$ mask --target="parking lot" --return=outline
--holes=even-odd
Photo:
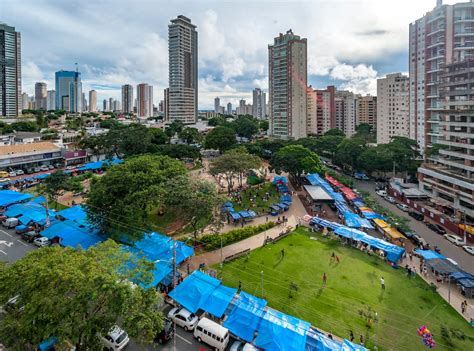
[[[0,261],[13,262],[21,258],[28,252],[36,248],[35,247],[34,244],[25,242],[21,239],[21,235],[16,234],[14,229],[7,229],[2,226],[0,229]]]

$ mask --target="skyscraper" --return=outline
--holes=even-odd
[[[266,115],[266,94],[259,88],[255,88],[253,91],[253,95],[252,114],[253,116],[258,119],[264,119]]]
[[[357,126],[364,123],[371,126],[373,131],[377,130],[376,129],[377,113],[377,96],[366,95],[366,96],[357,96],[358,109],[356,119],[356,124]]]
[[[278,138],[289,139],[287,138],[298,139],[307,136],[307,110],[307,40],[299,37],[290,30],[284,34],[280,33],[278,37],[274,38],[274,43],[268,47],[269,53],[269,77],[270,135]]]
[[[192,24],[190,19],[180,14],[176,19],[171,20],[169,27],[169,91],[164,96],[169,100],[164,104],[167,105],[165,119],[170,122],[178,120],[186,124],[191,124],[197,122],[198,94],[198,37],[195,25]]]
[[[104,111],[104,112],[109,110],[108,101],[109,100],[105,99],[103,100],[102,111]]]
[[[377,142],[379,144],[389,143],[393,136],[398,136],[409,137],[409,78],[401,73],[389,74],[385,77],[377,80]]]
[[[357,98],[355,94],[349,91],[335,91],[335,127],[343,131],[346,136],[349,137],[355,134],[356,121],[357,111]]]
[[[48,111],[51,110],[55,110],[56,98],[55,90],[48,90],[47,93],[47,97],[46,108]]]
[[[21,98],[21,108],[22,110],[27,109],[28,109],[29,97],[27,93],[22,93]]]
[[[113,112],[114,110],[114,100],[111,96],[109,99],[108,107],[109,105],[109,110]]]
[[[137,113],[138,117],[149,117],[153,116],[153,87],[145,83],[137,84]]]
[[[47,108],[46,104],[47,96],[47,87],[46,83],[42,82],[39,82],[35,83],[35,105],[36,109],[41,109],[46,110]]]
[[[97,92],[94,90],[90,90],[89,93],[89,111],[92,112],[97,112]]]
[[[232,115],[232,104],[229,102],[227,105],[227,113],[228,115]]]
[[[88,111],[87,100],[85,96],[85,94],[86,93],[82,92],[82,111],[85,112],[83,111]]]
[[[20,33],[15,31],[15,27],[9,26],[3,23],[0,23],[0,116],[13,117],[21,115],[22,107],[21,96],[22,92],[21,85],[21,37]]]
[[[410,87],[410,110],[409,133],[411,139],[415,139],[423,149],[437,143],[440,136],[440,116],[443,106],[439,92],[440,76],[444,65],[464,60],[474,55],[474,26],[472,26],[472,20],[474,16],[474,2],[465,2],[452,5],[443,5],[441,0],[438,0],[435,8],[416,21],[409,25],[409,65]]]
[[[214,100],[214,112],[216,113],[220,113],[220,101],[219,97],[216,97]]]
[[[64,110],[70,112],[74,112],[78,113],[82,112],[82,89],[81,76],[80,72],[74,71],[64,71],[62,70],[55,73],[56,101],[56,110]]]
[[[132,113],[133,111],[133,86],[129,84],[127,84],[122,86],[122,111],[125,113]]]

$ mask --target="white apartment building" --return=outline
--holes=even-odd
[[[51,110],[55,110],[56,97],[56,93],[55,90],[48,90],[47,93],[47,100],[46,107],[48,111]]]
[[[335,127],[343,131],[346,136],[349,137],[355,134],[356,123],[357,109],[357,96],[353,93],[349,91],[337,91],[336,89],[334,98],[335,102]]]
[[[264,119],[266,116],[266,94],[259,88],[255,88],[253,91],[253,95],[252,114],[253,116],[258,119]]]
[[[94,90],[90,90],[89,93],[89,111],[92,112],[97,112],[98,108],[97,107],[97,92]]]
[[[377,80],[377,143],[382,144],[389,143],[393,136],[398,136],[409,137],[409,78],[401,73],[389,74],[385,77]]]

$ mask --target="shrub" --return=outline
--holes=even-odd
[[[209,234],[204,236],[199,239],[204,245],[204,250],[209,251],[219,248],[221,245],[221,239],[222,241],[222,245],[226,246],[231,244],[245,239],[274,227],[277,224],[273,222],[269,222],[254,226],[250,226],[242,228],[234,229],[228,232],[220,234]]]

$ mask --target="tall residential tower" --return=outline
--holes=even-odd
[[[22,107],[21,96],[22,92],[21,85],[21,37],[20,33],[15,31],[15,27],[9,26],[0,22],[0,116],[11,117],[15,117],[21,115]]]
[[[127,113],[132,113],[133,111],[133,105],[134,101],[133,96],[133,86],[129,84],[127,84],[122,86],[122,97],[121,102],[122,100],[121,108],[122,106],[122,112]]]

